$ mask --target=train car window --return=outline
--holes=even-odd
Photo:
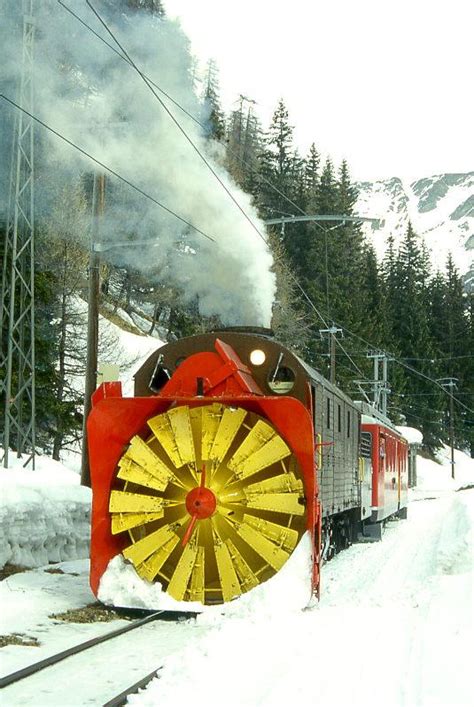
[[[342,405],[338,404],[338,432],[341,432],[341,406]]]
[[[169,369],[162,365],[163,358],[161,355],[158,359],[149,382],[149,388],[153,393],[158,393],[161,389],[169,380],[171,376]]]
[[[330,400],[328,397],[326,400],[326,425],[329,430],[331,426],[331,413]]]
[[[294,372],[290,367],[278,365],[270,374],[268,380],[268,385],[270,389],[273,392],[280,395],[284,395],[291,391],[294,386],[296,377]]]
[[[363,431],[360,437],[360,456],[366,458],[371,458],[372,442],[372,433]]]
[[[347,435],[348,439],[350,437],[351,427],[351,419],[350,410],[348,410],[347,413]]]

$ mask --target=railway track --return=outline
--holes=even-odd
[[[193,618],[197,615],[179,612],[160,611],[133,621],[127,625],[78,644],[0,678],[1,702],[6,705],[60,705],[64,707],[71,705],[103,704],[108,707],[116,707],[125,704],[128,695],[145,686],[156,674],[166,656],[178,651],[199,628],[183,619]],[[122,688],[120,692],[116,692],[117,688]]]

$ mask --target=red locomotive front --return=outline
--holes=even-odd
[[[311,532],[313,555],[312,590],[317,593],[319,586],[319,510],[314,459],[314,435],[310,412],[298,399],[284,395],[284,386],[273,385],[280,394],[269,396],[263,387],[273,376],[256,372],[264,369],[250,366],[253,342],[237,354],[230,344],[215,335],[196,342],[197,337],[165,346],[143,366],[136,379],[136,398],[122,398],[116,384],[104,384],[94,395],[88,430],[93,499],[91,551],[91,585],[95,594],[111,559],[121,554],[143,581],[158,582],[173,599],[211,604],[227,602],[266,581],[284,565],[306,531]],[[265,348],[260,341],[258,350],[272,371],[282,365],[282,355],[272,341]]]

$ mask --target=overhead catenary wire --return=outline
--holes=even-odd
[[[130,60],[97,32],[84,20],[61,0],[56,1],[72,16],[109,48],[120,58],[127,63],[133,66]],[[178,108],[189,118],[204,130],[206,130],[206,125],[197,118],[161,87],[156,82],[143,72],[143,76],[163,95]],[[282,197],[290,204],[304,215],[309,215],[303,210],[266,177],[260,174],[259,176],[261,180]],[[257,174],[258,170],[244,160],[244,158],[226,146],[230,153],[249,169],[253,174]],[[287,214],[286,215],[291,216],[294,214]]]
[[[158,90],[196,122],[201,125],[200,121],[196,119],[176,101],[153,82],[139,69],[131,59],[102,19],[95,10],[90,2],[86,0],[87,4],[126,56],[119,52],[65,5],[62,1],[58,0],[59,4],[69,12],[98,38],[108,46],[120,57],[131,65],[137,71],[180,130],[197,151],[242,213],[263,241],[268,245],[268,241],[241,207],[205,158],[187,135],[185,131],[154,90],[152,84],[156,86]],[[387,352],[391,359],[412,373],[430,382],[452,397],[462,407],[471,412],[474,411],[450,393],[440,384],[436,380],[407,364],[392,354]],[[290,276],[311,308],[327,328],[327,322],[305,291],[293,273],[288,271]],[[268,180],[263,179],[270,187],[303,215],[308,215],[303,209]],[[370,348],[378,348],[359,335],[339,323],[333,322],[348,334],[358,339]],[[345,350],[342,344],[338,341],[338,345],[357,370],[362,373],[350,356]],[[320,229],[325,230],[320,224],[315,223]]]
[[[31,113],[4,94],[0,94],[0,97],[27,115],[44,128],[78,151],[89,159],[120,180],[148,199],[168,213],[212,242],[217,243],[216,239],[212,237],[165,205],[123,176],[115,170],[98,159],[54,128],[43,121],[38,117]]]
[[[130,64],[140,76],[149,89],[172,120],[173,122],[207,167],[247,221],[266,245],[269,245],[267,239],[239,203],[230,190],[214,169],[208,160],[157,93],[151,82],[143,72],[137,65],[89,0],[85,2],[91,10],[119,48]],[[288,270],[290,276],[300,290],[307,301],[327,328],[328,325],[323,316],[318,310],[301,285],[295,275]],[[348,354],[346,354],[358,372],[362,374],[361,370],[355,363]],[[346,353],[342,344],[337,342],[340,348]]]

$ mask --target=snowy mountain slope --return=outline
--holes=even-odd
[[[455,263],[465,278],[466,285],[474,286],[474,171],[466,174],[442,174],[423,178],[411,183],[405,182],[396,177],[382,181],[358,183],[359,195],[354,211],[360,215],[383,219],[383,223],[378,226],[368,224],[364,225],[365,232],[372,240],[380,258],[384,253],[388,236],[392,234],[397,245],[403,237],[410,219],[417,234],[423,237],[430,252],[435,267],[444,269],[448,253],[452,253]]]

